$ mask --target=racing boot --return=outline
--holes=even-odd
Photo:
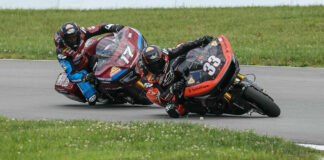
[[[89,98],[87,100],[89,105],[92,106],[96,104],[97,99],[97,95],[95,94],[93,95]]]
[[[175,118],[180,118],[178,117],[183,116],[187,114],[188,113],[183,106],[184,105],[178,104],[180,105],[176,105],[172,103],[168,103],[170,104],[167,104],[165,108],[166,110],[166,111],[170,117]]]

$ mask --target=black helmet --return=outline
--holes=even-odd
[[[142,59],[144,66],[145,69],[150,72],[157,75],[162,74],[165,69],[166,63],[165,58],[164,60],[164,56],[162,53],[161,49],[157,46],[153,45],[149,45],[149,46],[143,49],[142,54]]]
[[[77,50],[78,46],[79,47],[81,39],[81,34],[80,29],[76,23],[72,22],[65,22],[60,28],[60,32],[59,30],[60,35],[62,38],[64,44],[68,46],[74,50]]]

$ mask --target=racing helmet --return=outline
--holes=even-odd
[[[81,34],[80,29],[76,23],[74,22],[65,22],[60,28],[59,32],[64,44],[70,47],[71,49],[76,50],[77,50],[80,44],[81,40]]]
[[[157,46],[153,45],[150,45],[143,49],[142,54],[142,61],[144,69],[148,70],[147,71],[157,75],[164,73],[166,62],[162,53],[161,49]]]

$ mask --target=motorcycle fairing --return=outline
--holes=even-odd
[[[109,37],[105,37],[101,39],[97,46],[96,51],[98,58],[98,64],[96,69],[95,74],[98,79],[104,83],[108,83],[112,84],[121,79],[123,79],[123,75],[130,76],[132,80],[136,75],[135,73],[131,73],[138,60],[140,56],[140,52],[145,46],[145,40],[139,32],[135,29],[127,27],[123,27],[125,28],[117,34],[113,36]],[[119,85],[109,85],[113,88]],[[114,68],[118,68],[118,70],[114,72]],[[140,79],[139,75],[136,79]]]
[[[225,36],[221,35],[204,48],[199,48],[192,50],[187,54],[187,58],[185,62],[181,66],[185,65],[189,68],[190,72],[187,78],[187,86],[184,93],[184,97],[191,97],[200,96],[208,92],[214,88],[219,82],[228,68],[232,60],[233,56],[232,49],[229,42]]]
[[[89,39],[85,42],[84,52],[88,54],[89,56],[93,56],[96,52],[96,47],[98,43],[102,38],[112,36],[114,35],[111,33],[107,34],[106,36],[98,38],[93,37]]]
[[[61,72],[63,73],[60,73],[56,81],[55,86],[55,90],[60,93],[61,93],[67,97],[73,100],[75,100],[81,102],[86,102],[86,101],[81,91],[77,85],[76,83],[72,83],[68,78],[66,73],[65,72]]]

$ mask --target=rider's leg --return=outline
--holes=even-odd
[[[94,105],[97,99],[96,92],[95,88],[88,82],[78,82],[77,84],[79,87],[81,91],[90,105]]]
[[[76,82],[76,83],[80,89],[82,93],[86,99],[88,101],[89,105],[94,105],[96,102],[97,98],[96,93],[96,89],[92,86],[90,82],[85,82],[79,81],[81,82]],[[87,71],[83,70],[80,70],[79,73],[83,74],[87,74]]]
[[[170,117],[174,118],[178,118],[178,117],[186,115],[188,113],[186,109],[183,106],[181,102],[182,102],[182,101],[178,99],[177,102],[175,97],[176,96],[174,96],[171,101],[167,104],[165,108],[166,110],[166,111]]]

